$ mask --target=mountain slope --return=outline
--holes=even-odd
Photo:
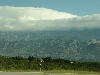
[[[86,61],[99,61],[100,63],[100,40],[94,39],[86,41],[81,41],[80,39],[72,38],[65,37],[47,38],[48,37],[44,38],[46,37],[36,40],[31,40],[27,41],[25,40],[17,41],[13,41],[1,39],[0,42],[0,55],[13,56],[19,56],[28,57],[29,55],[37,57],[45,57],[49,56],[55,58],[62,58],[71,60]]]

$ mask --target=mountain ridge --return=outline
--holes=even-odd
[[[45,37],[45,36],[52,37],[64,36],[75,37],[79,38],[84,41],[90,40],[93,39],[100,39],[100,34],[99,36],[100,30],[100,29],[90,30],[86,30],[88,29],[84,30],[77,30],[63,31],[41,31],[27,32],[19,32],[21,31],[17,32],[0,32],[0,39],[4,39],[15,40],[28,40],[39,39]]]
[[[30,54],[30,56],[43,57],[47,57],[49,56],[55,58],[62,58],[71,60],[84,61],[96,61],[100,62],[100,35],[98,35],[100,32],[100,30],[98,29],[96,30],[81,30],[63,31],[44,31],[28,32],[0,32],[0,55],[13,56],[19,56],[28,57]]]

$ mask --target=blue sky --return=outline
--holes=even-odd
[[[0,0],[0,6],[5,6],[6,5],[10,6],[23,7],[42,7],[55,10],[62,12],[65,12],[77,15],[86,15],[99,14],[100,12],[99,8],[100,10],[100,0]]]
[[[46,30],[65,30],[76,29],[80,30],[87,29],[100,29],[100,0],[0,0],[0,30],[3,31],[29,31]]]

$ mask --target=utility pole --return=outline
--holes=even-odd
[[[40,64],[39,63],[40,67],[40,73],[42,70],[42,64],[41,63],[44,62],[41,58],[40,60]]]
[[[42,65],[40,63],[40,73],[42,69],[41,68]]]

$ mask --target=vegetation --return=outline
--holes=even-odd
[[[37,58],[32,56],[27,57],[29,58],[18,57],[20,56],[12,57],[4,56],[0,56],[0,70],[4,71],[5,70],[13,70],[11,71],[16,70],[20,70],[20,71],[24,70],[27,71],[25,70],[29,71],[29,70],[33,71],[37,71],[38,69],[38,72],[40,68],[43,68],[41,69],[45,71],[49,71],[53,72],[54,70],[54,72],[58,70],[59,72],[62,71],[67,71],[65,72],[70,71],[78,71],[76,72],[80,71],[84,72],[82,71],[96,72],[100,72],[100,62],[83,62],[73,61],[67,60],[60,58],[58,58],[54,59],[50,57],[41,58]]]

